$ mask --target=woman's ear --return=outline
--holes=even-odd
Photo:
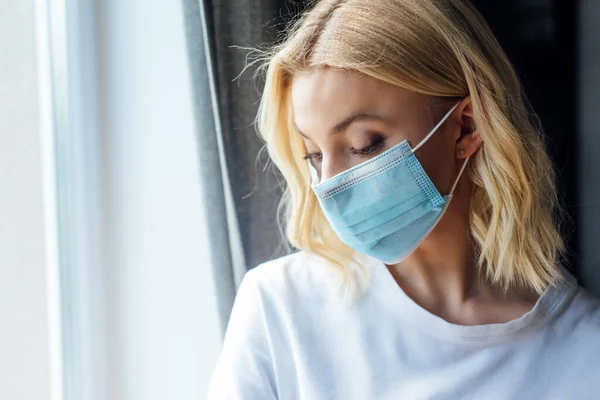
[[[457,107],[460,113],[460,135],[456,142],[456,158],[466,158],[472,156],[481,145],[482,141],[481,136],[475,124],[471,99],[470,96],[466,96],[461,102],[461,104]]]

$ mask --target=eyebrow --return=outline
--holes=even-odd
[[[372,120],[377,121],[387,121],[387,118],[379,114],[364,112],[359,112],[350,115],[334,125],[330,132],[331,135],[335,135],[340,133],[347,129],[352,123],[360,121]],[[294,127],[300,135],[310,140],[304,133],[300,131],[294,121]]]

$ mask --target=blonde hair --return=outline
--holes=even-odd
[[[292,246],[327,259],[340,273],[338,282],[352,297],[364,293],[366,271],[352,267],[353,250],[340,241],[325,218],[311,189],[303,142],[294,128],[290,97],[290,83],[294,74],[315,67],[329,67],[357,71],[413,92],[442,98],[471,97],[475,124],[483,140],[482,146],[471,158],[468,171],[473,187],[470,209],[470,230],[476,249],[476,261],[490,281],[506,290],[513,285],[525,286],[541,294],[548,285],[564,281],[559,266],[564,244],[552,214],[559,211],[553,166],[545,150],[537,116],[527,110],[520,82],[510,62],[482,17],[466,0],[321,0],[291,25],[282,41],[261,54],[259,71],[266,71],[264,88],[256,121],[257,130],[264,139],[271,158],[286,180],[286,188],[282,200],[287,238]]]

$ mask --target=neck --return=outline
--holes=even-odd
[[[413,254],[400,263],[388,265],[390,271],[403,290],[417,302],[430,307],[449,309],[458,309],[471,298],[479,294],[483,287],[480,274],[473,257],[473,251],[469,225],[469,198],[460,194],[469,192],[468,188],[461,190],[460,184],[455,194],[442,218],[431,233]]]

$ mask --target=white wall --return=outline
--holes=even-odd
[[[0,214],[0,398],[14,400],[50,400],[50,379],[45,264],[43,188],[41,158],[38,77],[36,49],[36,18],[33,0],[2,0],[0,16]]]
[[[104,172],[104,222],[109,295],[108,322],[111,332],[109,346],[109,396],[111,400],[197,400],[205,397],[209,378],[221,344],[208,252],[205,246],[207,232],[202,210],[195,131],[194,127],[181,2],[156,0],[134,1],[105,0],[99,2],[100,83],[103,93],[101,101],[102,145]]]

